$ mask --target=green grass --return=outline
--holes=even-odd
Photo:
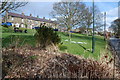
[[[31,29],[27,29],[27,33],[23,33],[25,32],[21,33],[20,32],[14,33],[15,32],[10,33],[6,32],[8,33],[2,33],[2,38],[5,38],[12,35],[20,35],[18,36],[22,35],[26,35],[24,36],[31,35],[32,37],[32,34],[33,36],[36,31]]]
[[[36,31],[31,29],[29,29],[28,28],[27,33],[23,33],[25,32],[21,33],[20,32],[14,33],[15,32],[11,33],[2,33],[2,47],[9,47],[10,45],[14,45],[13,46],[17,44],[18,42],[18,46],[23,46],[25,44],[29,44],[31,46],[35,46],[35,39],[33,35],[34,35]]]
[[[73,54],[82,55],[87,58],[88,57],[90,56],[96,58],[94,59],[98,59],[98,58],[100,54],[100,52],[105,51],[106,42],[102,39],[104,38],[100,36],[95,36],[95,52],[93,53],[91,53],[92,41],[92,36],[87,36],[82,34],[78,34],[72,33],[72,36],[71,41],[81,42],[85,42],[88,44],[82,44],[72,43],[68,41],[64,41],[67,40],[68,40],[68,35],[66,33],[58,32],[58,33],[61,38],[63,44],[61,45],[59,45],[60,50],[63,52],[67,52]],[[30,29],[29,28],[28,33],[2,33],[2,47],[8,47],[10,45],[15,45],[18,41],[19,45],[19,46],[23,46],[24,44],[28,44],[34,47],[35,45],[35,39],[33,35],[36,32],[34,31]]]
[[[71,43],[68,41],[64,41],[67,40],[68,40],[68,36],[67,35],[63,33],[59,33],[61,36],[63,44],[64,45],[60,47],[64,47],[63,49],[61,48],[59,48],[63,51],[64,51],[68,50],[67,51],[70,53],[75,54],[82,55],[87,58],[87,57],[91,56],[97,59],[99,57],[100,53],[100,52],[104,52],[105,51],[106,41],[104,41],[103,37],[99,36],[95,36],[95,52],[93,53],[91,53],[92,43],[92,36],[88,36],[81,34],[72,33],[72,36],[71,41],[80,42],[85,42],[88,44],[83,44]],[[66,50],[65,50],[62,50],[65,48],[67,49]]]

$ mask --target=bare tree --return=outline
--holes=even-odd
[[[100,11],[98,7],[95,5],[94,7],[95,19],[95,30],[98,31],[101,29],[102,29],[103,25],[104,25],[103,20],[103,15]]]
[[[84,17],[83,21],[84,19],[84,24],[86,28],[87,35],[89,35],[89,31],[88,31],[90,27],[93,22],[93,8],[92,10],[93,7],[89,7],[91,8],[86,8],[88,9],[84,10],[83,15],[84,13]],[[94,11],[95,15],[94,14],[95,18],[94,16],[95,20],[94,18],[95,22],[95,30],[99,30],[103,25],[103,21],[102,23],[103,16],[100,12],[98,7],[96,6],[94,6]]]
[[[20,7],[24,6],[29,2],[17,2],[17,0],[3,0],[1,1],[0,2],[0,14],[1,14],[7,11],[15,10]]]
[[[72,28],[79,25],[82,21],[83,13],[82,13],[85,9],[86,8],[85,4],[84,4],[80,2],[57,2],[59,3],[55,3],[53,6],[53,11],[51,13],[53,17],[57,19],[57,20],[60,25],[60,26],[65,27],[66,27],[68,32],[69,32],[69,39],[71,39],[71,33],[70,32]]]
[[[120,19],[119,18],[115,20],[114,20],[111,25],[110,27],[112,28],[116,36],[120,36]]]
[[[92,23],[93,23],[92,18],[92,10],[91,12],[90,8],[86,8],[88,9],[84,10],[83,14],[84,16],[83,21],[84,19],[84,25],[86,28],[86,32],[88,37],[89,32],[89,29]]]

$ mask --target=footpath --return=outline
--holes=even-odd
[[[119,38],[111,37],[109,40],[109,42],[111,46],[113,53],[114,54],[118,64],[119,64],[120,67],[120,39]]]

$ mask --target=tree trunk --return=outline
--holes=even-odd
[[[88,37],[89,35],[89,25],[87,25],[87,30],[86,28],[87,33],[86,31]]]
[[[71,42],[71,33],[69,28],[68,32],[69,36],[69,42]]]
[[[88,29],[87,27],[86,31],[87,37],[89,34]]]

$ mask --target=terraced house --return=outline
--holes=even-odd
[[[8,12],[6,12],[5,16],[3,18],[2,22],[4,23],[8,22],[12,23],[12,26],[16,27],[20,27],[32,29],[33,27],[37,27],[41,25],[39,24],[44,24],[49,27],[56,28],[58,27],[58,25],[56,21],[52,21],[51,19],[47,20],[49,19],[45,19],[45,17],[41,18],[40,19],[37,15],[37,17],[33,17],[31,13],[29,16],[28,16],[23,13],[21,14],[14,13]]]

